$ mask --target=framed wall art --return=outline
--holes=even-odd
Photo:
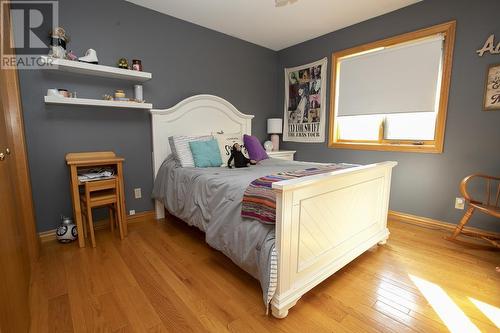
[[[500,64],[494,64],[489,66],[486,74],[485,95],[484,93],[483,110],[488,111],[500,110]]]

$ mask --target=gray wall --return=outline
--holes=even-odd
[[[64,0],[59,2],[60,25],[66,28],[72,39],[68,47],[81,55],[88,48],[96,48],[101,64],[113,65],[119,57],[143,59],[144,70],[153,72],[153,79],[144,84],[145,98],[159,108],[169,107],[192,94],[211,93],[227,99],[243,112],[255,115],[253,130],[258,137],[265,139],[265,119],[271,116],[280,116],[283,108],[283,68],[298,65],[325,57],[335,51],[454,19],[458,21],[444,152],[440,154],[395,153],[329,149],[326,144],[306,144],[284,143],[282,149],[297,149],[297,158],[302,160],[365,163],[394,159],[400,163],[394,172],[390,209],[456,223],[464,212],[453,209],[454,199],[458,194],[458,183],[465,175],[475,172],[498,174],[500,167],[499,147],[500,143],[500,112],[481,112],[485,72],[488,64],[500,62],[500,56],[486,55],[480,59],[475,53],[489,34],[495,33],[500,41],[500,33],[497,14],[500,10],[500,2],[493,0],[469,1],[429,0],[277,52],[272,51],[120,0]],[[56,72],[23,70],[19,72],[38,231],[52,230],[58,223],[59,214],[72,214],[68,181],[68,172],[63,156],[68,152],[98,150],[112,150],[126,158],[125,173],[127,210],[145,211],[154,208],[149,196],[152,186],[150,117],[147,111],[43,105],[43,96],[48,88],[65,88],[78,92],[79,97],[95,97],[124,87],[130,96],[132,83]],[[500,229],[494,220],[477,214],[470,224],[492,230]],[[133,199],[134,187],[142,187],[143,199]]]
[[[497,42],[500,42],[500,28],[498,16],[500,9],[500,1],[496,0],[427,0],[402,9],[320,37],[283,50],[279,52],[278,79],[278,90],[281,110],[283,110],[283,68],[296,66],[325,57],[330,57],[332,52],[452,20],[457,20],[457,29],[444,149],[444,154],[429,154],[398,152],[384,152],[332,149],[328,148],[326,144],[308,144],[284,143],[282,149],[297,149],[297,158],[301,160],[322,161],[339,161],[355,163],[368,163],[387,160],[396,160],[400,164],[394,169],[390,206],[394,210],[455,223],[461,218],[463,211],[454,209],[455,196],[459,196],[458,185],[461,179],[468,174],[480,172],[499,176],[500,168],[500,112],[485,112],[481,110],[486,69],[489,64],[500,63],[500,55],[486,55],[481,58],[475,53],[491,33],[496,33]],[[493,219],[477,213],[469,224],[487,229],[500,231],[500,225]]]
[[[122,1],[114,0],[99,1],[95,0],[59,0],[59,22],[67,31],[72,39],[68,47],[81,56],[88,47],[96,49],[101,64],[114,65],[119,57],[142,59],[144,70],[153,72],[153,79],[144,84],[144,96],[158,108],[166,108],[191,95],[203,93],[215,94],[229,100],[242,112],[256,115],[254,122],[254,134],[265,139],[265,120],[277,109],[277,53],[267,49]],[[95,98],[118,88],[125,88],[131,97],[133,83],[47,71],[19,70],[27,144],[38,230],[43,231],[55,228],[59,222],[59,214],[72,214],[69,186],[69,175],[64,158],[67,152],[102,150],[112,150],[126,159],[124,166],[127,210],[134,209],[138,212],[154,209],[150,197],[152,187],[151,142],[150,117],[147,111],[65,106],[47,106],[42,102],[47,88],[64,88],[78,92],[78,97]],[[133,199],[133,190],[136,186],[142,188],[143,199]]]

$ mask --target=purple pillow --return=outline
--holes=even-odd
[[[249,156],[249,158],[258,162],[259,161],[269,158],[267,154],[259,140],[254,136],[244,134],[243,139],[244,145],[248,152]]]

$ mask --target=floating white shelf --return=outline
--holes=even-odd
[[[109,107],[120,108],[150,109],[154,106],[150,103],[141,103],[126,101],[114,101],[93,99],[75,98],[71,98],[52,96],[45,96],[44,100],[46,104],[76,105],[87,106]]]
[[[47,56],[41,56],[43,63],[55,69],[63,71],[76,73],[80,74],[96,76],[142,82],[150,80],[152,78],[152,74],[148,72],[137,71],[108,66],[85,63],[85,62],[74,61],[54,58]]]

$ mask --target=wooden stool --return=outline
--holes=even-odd
[[[83,187],[84,182],[79,181],[78,176],[79,171],[91,168],[112,167],[116,172],[115,176],[118,182],[118,186],[120,214],[122,221],[122,228],[124,237],[126,237],[128,232],[125,208],[124,182],[123,177],[123,166],[124,158],[117,156],[113,151],[102,151],[98,152],[88,152],[70,153],[66,154],[66,162],[69,167],[70,174],[71,196],[73,207],[73,215],[75,219],[79,235],[85,235],[85,224],[82,218],[82,208],[80,202],[80,187]],[[79,236],[78,241],[79,247],[85,247],[85,236]]]
[[[119,187],[117,178],[111,178],[113,179],[98,180],[85,182],[84,187],[84,192],[80,196],[80,201],[82,208],[82,215],[87,222],[88,226],[88,232],[90,235],[92,247],[96,247],[93,221],[92,216],[92,208],[108,206],[110,222],[112,232],[114,232],[115,222],[118,225],[121,239],[123,240],[124,236],[122,221],[120,212]]]

